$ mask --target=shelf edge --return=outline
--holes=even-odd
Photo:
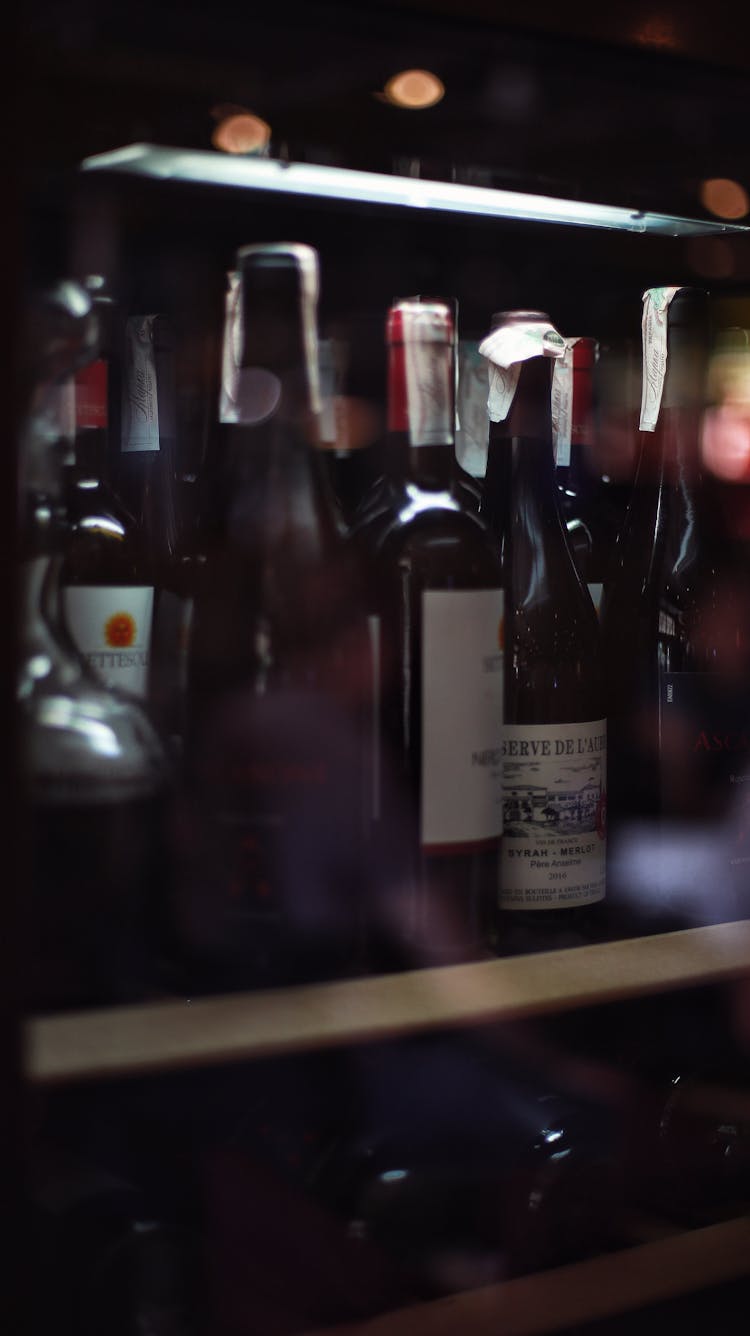
[[[238,1062],[287,1053],[376,1041],[442,1028],[527,1018],[750,975],[750,922],[743,921],[538,954],[270,991],[232,994],[30,1018],[24,1026],[26,1079],[38,1085]]]

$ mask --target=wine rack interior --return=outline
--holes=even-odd
[[[528,191],[520,168],[500,188],[474,173],[466,182],[429,177],[420,155],[415,175],[249,159],[232,160],[198,149],[174,151],[159,144],[137,143],[89,156],[64,178],[63,207],[42,181],[35,196],[35,229],[48,240],[30,264],[37,282],[70,270],[107,272],[128,301],[167,305],[196,342],[218,340],[222,283],[236,245],[283,236],[311,243],[321,254],[323,324],[364,312],[367,339],[382,326],[383,296],[405,291],[457,293],[462,327],[470,338],[485,332],[488,299],[553,310],[561,328],[638,338],[641,290],[655,283],[684,281],[731,252],[738,260],[716,283],[717,298],[744,311],[750,225],[687,215],[683,198],[649,213],[641,204],[593,205],[582,182],[582,203],[549,190]],[[350,1047],[395,1043],[404,1038],[593,1013],[597,1008],[695,989],[736,988],[739,1000],[750,990],[750,922],[742,919],[637,936],[549,953],[256,993],[234,993],[23,1019],[22,1056],[25,1080],[35,1096],[191,1070],[211,1078],[211,1069]],[[518,1335],[571,1330],[750,1276],[750,1222],[739,1210],[734,1217],[687,1229],[649,1217],[631,1220],[628,1246],[592,1258],[380,1314],[364,1321],[311,1328],[306,1336],[447,1336]],[[201,393],[213,389],[205,362],[200,363]],[[714,86],[708,78],[702,97],[709,100]]]

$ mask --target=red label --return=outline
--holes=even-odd
[[[392,432],[407,432],[409,428],[405,352],[403,342],[389,346],[388,402],[388,430]]]
[[[107,427],[108,421],[108,368],[106,360],[100,359],[83,368],[75,376],[76,425],[78,429]]]

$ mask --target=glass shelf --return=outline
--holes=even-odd
[[[654,235],[681,237],[750,233],[748,224],[686,218],[595,203],[578,201],[453,182],[259,158],[226,155],[209,151],[189,150],[142,144],[135,144],[85,159],[81,165],[83,173],[110,172],[148,179],[357,204],[382,205],[525,222],[559,224]]]

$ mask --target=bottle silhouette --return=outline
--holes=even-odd
[[[318,276],[317,253],[307,246],[275,243],[242,248],[229,280],[219,427],[215,438],[216,524],[195,598],[189,656],[187,736],[181,816],[176,833],[180,878],[177,912],[179,931],[196,986],[221,987],[268,985],[356,972],[362,967],[362,923],[370,720],[369,653],[355,565],[346,558],[322,456],[316,447],[319,411],[316,311]]]
[[[625,913],[644,925],[678,926],[730,917],[741,910],[748,859],[748,777],[747,686],[750,664],[750,614],[743,570],[724,528],[714,489],[702,462],[702,437],[710,338],[710,305],[705,290],[682,287],[651,289],[644,294],[643,340],[644,369],[640,457],[632,497],[603,602],[603,627],[607,666],[611,744],[609,781],[613,887]]]
[[[26,414],[20,450],[21,618],[18,690],[23,789],[26,806],[26,865],[29,871],[27,1006],[36,1011],[136,999],[162,990],[167,983],[165,900],[169,869],[166,859],[166,825],[171,776],[160,740],[137,701],[101,686],[76,649],[67,628],[59,577],[67,536],[62,494],[58,388],[78,365],[87,364],[96,345],[96,325],[88,293],[76,283],[65,282],[38,297],[32,393]]]
[[[551,430],[551,374],[554,359],[562,353],[565,343],[543,312],[517,311],[497,315],[480,349],[490,364],[490,436],[482,505],[502,562],[505,597],[505,721],[503,729],[503,832],[497,941],[499,951],[512,952],[578,943],[597,931],[595,905],[605,894],[606,804],[606,727],[599,629],[594,606],[573,561],[556,485]]]
[[[379,687],[376,727],[379,744],[373,824],[379,883],[372,930],[377,960],[382,967],[440,963],[474,956],[486,947],[486,915],[496,889],[500,820],[498,774],[502,687],[500,567],[485,526],[465,499],[455,468],[454,327],[448,302],[410,297],[395,303],[388,313],[389,386],[388,479],[381,495],[382,506],[354,525],[352,542],[367,560],[371,627]]]
[[[101,279],[90,279],[89,284],[98,321],[99,345],[96,354],[70,378],[68,389],[74,400],[74,447],[64,471],[64,491],[69,527],[61,576],[64,593],[65,613],[74,641],[102,682],[145,700],[150,687],[150,658],[154,597],[153,571],[136,518],[123,501],[115,480],[110,410],[113,396],[111,378],[115,309]]]

